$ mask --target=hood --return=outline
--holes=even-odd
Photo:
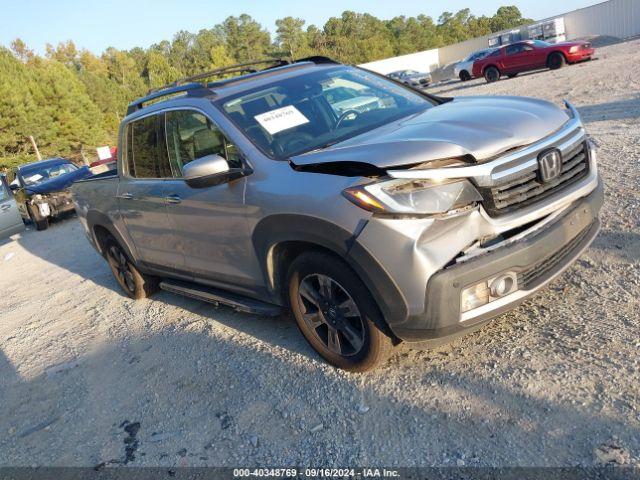
[[[392,123],[324,149],[295,156],[290,159],[295,166],[303,166],[342,162],[353,162],[372,165],[382,169],[455,157],[470,156],[478,162],[491,158],[513,148],[524,146],[539,140],[558,130],[569,120],[569,116],[561,109],[549,102],[537,99],[517,97],[459,97],[451,101],[431,108],[421,113]]]
[[[92,175],[92,173],[88,167],[84,166],[77,170],[48,180],[35,185],[25,187],[25,191],[35,194],[45,194],[63,190],[71,186],[74,182]]]

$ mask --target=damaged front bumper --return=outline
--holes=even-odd
[[[56,217],[60,215],[74,210],[74,205],[71,191],[65,190],[64,191],[33,195],[29,200],[28,203],[38,210],[39,215],[44,218],[49,217]]]
[[[434,274],[429,280],[426,288],[424,313],[410,317],[401,325],[397,325],[393,330],[398,337],[408,341],[440,340],[466,333],[481,326],[487,321],[504,312],[510,310],[545,286],[567,269],[592,242],[600,229],[598,213],[603,203],[603,187],[600,182],[598,186],[591,194],[577,202],[553,222],[548,223],[531,235],[505,246],[473,257],[466,261],[454,264]],[[518,284],[513,292],[467,311],[463,311],[461,299],[463,290],[505,273],[513,272]]]

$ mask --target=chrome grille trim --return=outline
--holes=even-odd
[[[536,172],[522,173],[516,178],[505,183],[501,183],[492,187],[484,188],[478,188],[484,199],[483,206],[490,215],[501,215],[513,210],[538,201],[557,191],[561,190],[573,183],[583,178],[588,174],[589,154],[589,148],[586,141],[585,141],[566,150],[567,154],[563,156],[561,174],[555,179],[546,183],[539,180]]]

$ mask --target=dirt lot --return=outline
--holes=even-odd
[[[444,85],[434,91],[446,95],[512,94],[538,96],[559,103],[564,97],[577,104],[592,135],[598,141],[600,166],[607,188],[602,233],[583,257],[548,290],[471,336],[430,352],[402,349],[385,367],[366,375],[349,374],[327,367],[307,345],[288,318],[267,319],[242,314],[166,293],[136,303],[122,296],[104,261],[89,247],[75,218],[60,221],[43,233],[31,229],[0,246],[0,465],[97,465],[101,463],[139,465],[312,465],[316,466],[375,465],[402,466],[429,465],[591,465],[598,462],[638,463],[640,459],[640,354],[640,172],[640,40],[599,49],[599,60],[553,72],[529,74],[488,86],[482,81]]]

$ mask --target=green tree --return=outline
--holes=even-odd
[[[492,32],[497,32],[533,22],[533,20],[527,18],[523,18],[518,6],[511,5],[513,6],[503,6],[499,8],[494,16],[490,20],[490,27]]]
[[[276,40],[278,47],[288,55],[291,60],[307,56],[309,49],[305,31],[303,29],[306,22],[302,19],[288,16],[282,19],[276,20],[277,34]]]
[[[246,62],[252,60],[264,58],[271,51],[271,40],[269,32],[263,29],[260,24],[247,14],[243,14],[238,17],[232,16],[228,17],[217,29],[224,39],[229,53],[239,62]]]

